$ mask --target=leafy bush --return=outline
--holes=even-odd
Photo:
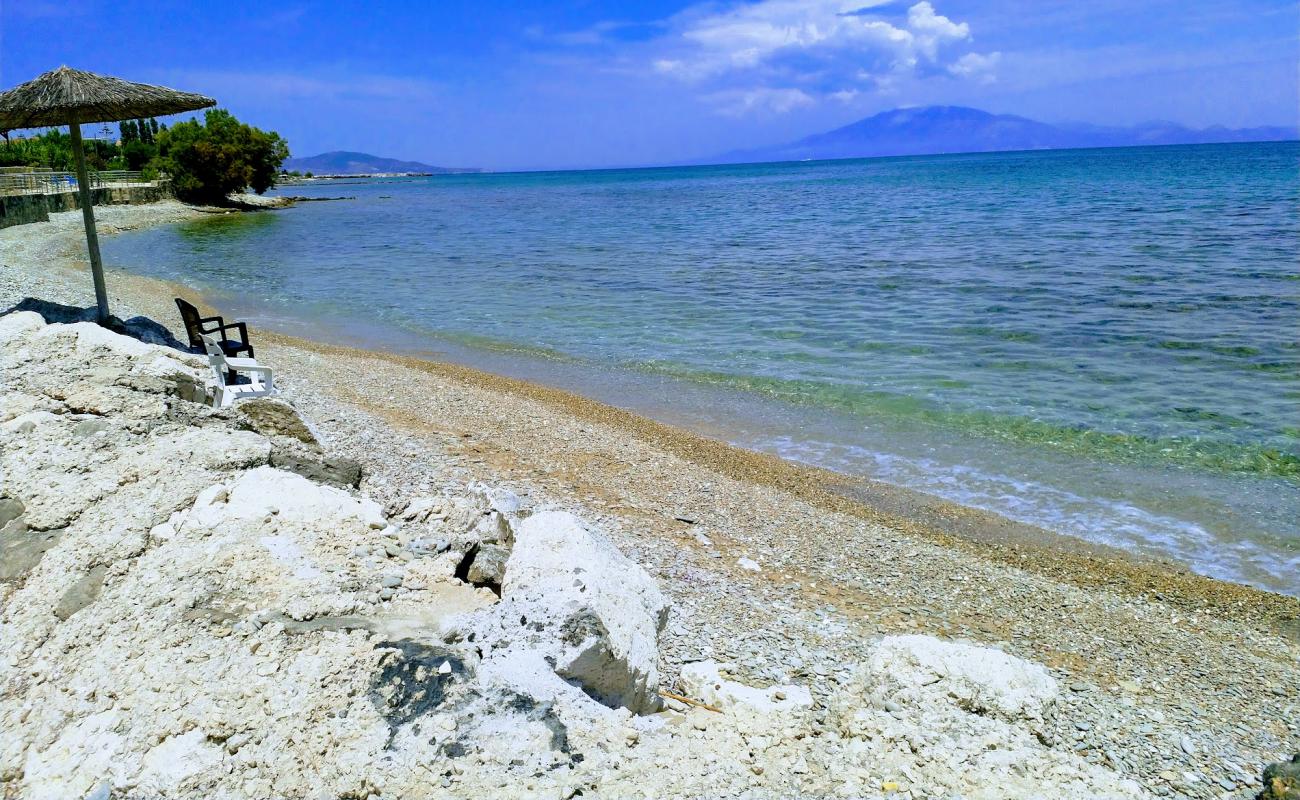
[[[121,158],[125,164],[125,169],[132,170],[140,170],[157,156],[158,149],[155,145],[138,140],[123,142],[120,149]]]
[[[0,138],[0,166],[46,167],[58,171],[72,171],[76,168],[71,147],[71,134],[59,129],[50,129],[34,136],[24,137],[15,136],[7,140]],[[120,155],[115,143],[86,137],[83,148],[88,168],[94,170],[109,168],[112,162]]]
[[[188,202],[203,204],[224,204],[231,193],[251,189],[259,194],[274,186],[281,164],[289,155],[287,143],[275,132],[267,132],[240,122],[227,111],[218,109],[206,112],[203,124],[193,120],[180,122],[158,133],[157,142],[159,154],[154,166],[171,176],[173,188],[178,198]]]

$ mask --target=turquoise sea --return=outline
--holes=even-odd
[[[758,450],[918,489],[1074,536],[1181,561],[1206,574],[1300,595],[1300,142],[961,155],[737,166],[447,176],[324,182],[289,188],[292,194],[356,197],[257,215],[230,215],[112,237],[103,243],[108,264],[201,287],[226,312],[265,326],[367,346],[445,358],[568,388]]]

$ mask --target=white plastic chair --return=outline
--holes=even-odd
[[[269,367],[260,365],[252,358],[227,357],[216,340],[208,335],[201,335],[216,385],[216,391],[213,404],[216,408],[228,406],[241,397],[269,396],[278,393],[273,383],[273,370]],[[253,381],[249,384],[229,384],[226,377],[230,373],[247,374]]]

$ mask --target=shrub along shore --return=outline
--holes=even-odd
[[[1300,711],[1298,601],[1061,541],[1021,536],[980,514],[875,487],[871,506],[848,498],[849,480],[748,453],[558,391],[451,366],[257,332],[258,359],[271,366],[324,455],[359,463],[364,478],[331,508],[376,508],[383,522],[321,543],[294,522],[255,515],[224,527],[236,552],[265,559],[265,572],[245,576],[252,607],[214,609],[204,565],[178,560],[149,591],[177,606],[193,667],[153,673],[149,688],[125,677],[141,644],[180,646],[151,632],[94,634],[95,601],[59,622],[54,610],[81,573],[103,566],[101,598],[136,586],[150,553],[85,560],[98,532],[72,525],[27,578],[0,587],[4,621],[15,631],[0,695],[4,727],[19,732],[1,767],[4,781],[89,792],[85,767],[55,766],[64,735],[119,734],[127,773],[171,784],[179,797],[208,788],[292,794],[294,769],[274,756],[300,746],[334,790],[402,796],[410,786],[572,793],[788,796],[1127,796],[1246,797],[1259,787],[1261,769],[1296,749]],[[659,688],[722,708],[722,713],[682,705],[641,717],[563,692],[500,721],[548,764],[511,767],[520,754],[493,751],[467,714],[411,708],[400,674],[423,653],[391,644],[433,627],[425,618],[467,583],[455,575],[470,549],[502,546],[434,517],[461,501],[502,515],[513,533],[496,567],[484,560],[475,577],[506,580],[501,602],[469,586],[477,629],[504,642],[498,609],[510,601],[510,563],[537,563],[516,544],[534,512],[565,513],[628,558],[627,575],[644,575],[666,599],[663,623],[601,621],[625,648],[653,637],[656,650],[624,686]],[[88,278],[75,264],[79,219],[65,213],[52,221],[0,231],[0,308],[28,297],[84,306],[92,302]],[[248,702],[216,696],[186,715],[126,706],[146,690],[191,696],[191,677],[220,681],[209,665],[244,656],[254,644],[262,660],[237,663],[264,707],[273,709],[320,669],[358,690],[352,698],[312,692],[302,725],[260,719],[249,731],[220,727]],[[10,431],[0,445],[27,470],[78,444],[75,399],[53,397],[6,361],[3,390],[48,398],[54,414],[20,436],[49,436],[39,448]],[[107,453],[155,438],[241,423],[194,407],[184,421],[105,409]],[[114,308],[176,327],[173,285],[115,273],[108,280]],[[548,672],[512,671],[494,684],[490,651],[456,691],[514,691],[537,700]],[[179,220],[196,213],[177,203],[101,209],[104,230]],[[266,463],[212,466],[211,484],[227,486],[224,514],[255,470],[272,470],[276,435],[250,433],[270,441]],[[341,626],[295,631],[314,618],[399,618],[407,627]],[[200,547],[213,535],[183,526],[178,538],[141,533],[155,547]],[[78,648],[92,645],[115,664],[93,684]],[[196,496],[174,499],[157,526],[177,512],[212,521]],[[438,652],[426,666],[460,675],[460,652]],[[493,500],[476,485],[520,499],[513,511],[493,507]],[[190,775],[153,768],[177,760],[197,767]],[[82,369],[50,351],[49,369]],[[458,648],[455,635],[422,646]],[[557,573],[518,567],[539,581]],[[104,480],[128,470],[106,462]],[[29,486],[10,471],[3,486]],[[1006,680],[1025,689],[1008,700]],[[121,727],[132,712],[144,727]]]

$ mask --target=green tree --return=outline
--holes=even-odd
[[[124,142],[121,147],[121,157],[125,164],[125,169],[132,170],[141,170],[158,155],[158,148],[152,144],[137,140],[129,142]]]
[[[110,169],[117,168],[133,170],[141,170],[159,154],[152,135],[152,128],[156,121],[136,120],[127,120],[119,123],[120,143],[116,155],[109,160],[106,165]]]
[[[85,139],[83,149],[88,169],[95,171],[107,169],[112,161],[118,154],[118,148],[114,143],[97,139]]]
[[[203,124],[195,120],[179,122],[159,134],[157,168],[169,174],[177,197],[188,202],[206,204],[225,204],[229,194],[250,188],[259,194],[274,186],[280,165],[289,155],[287,143],[276,133],[264,131],[240,122],[228,111],[217,109],[206,112]]]
[[[55,128],[36,135],[22,138],[13,138],[0,146],[0,166],[48,167],[57,171],[71,171],[73,167],[70,135]],[[87,146],[87,161],[91,161],[98,155],[88,139]]]

